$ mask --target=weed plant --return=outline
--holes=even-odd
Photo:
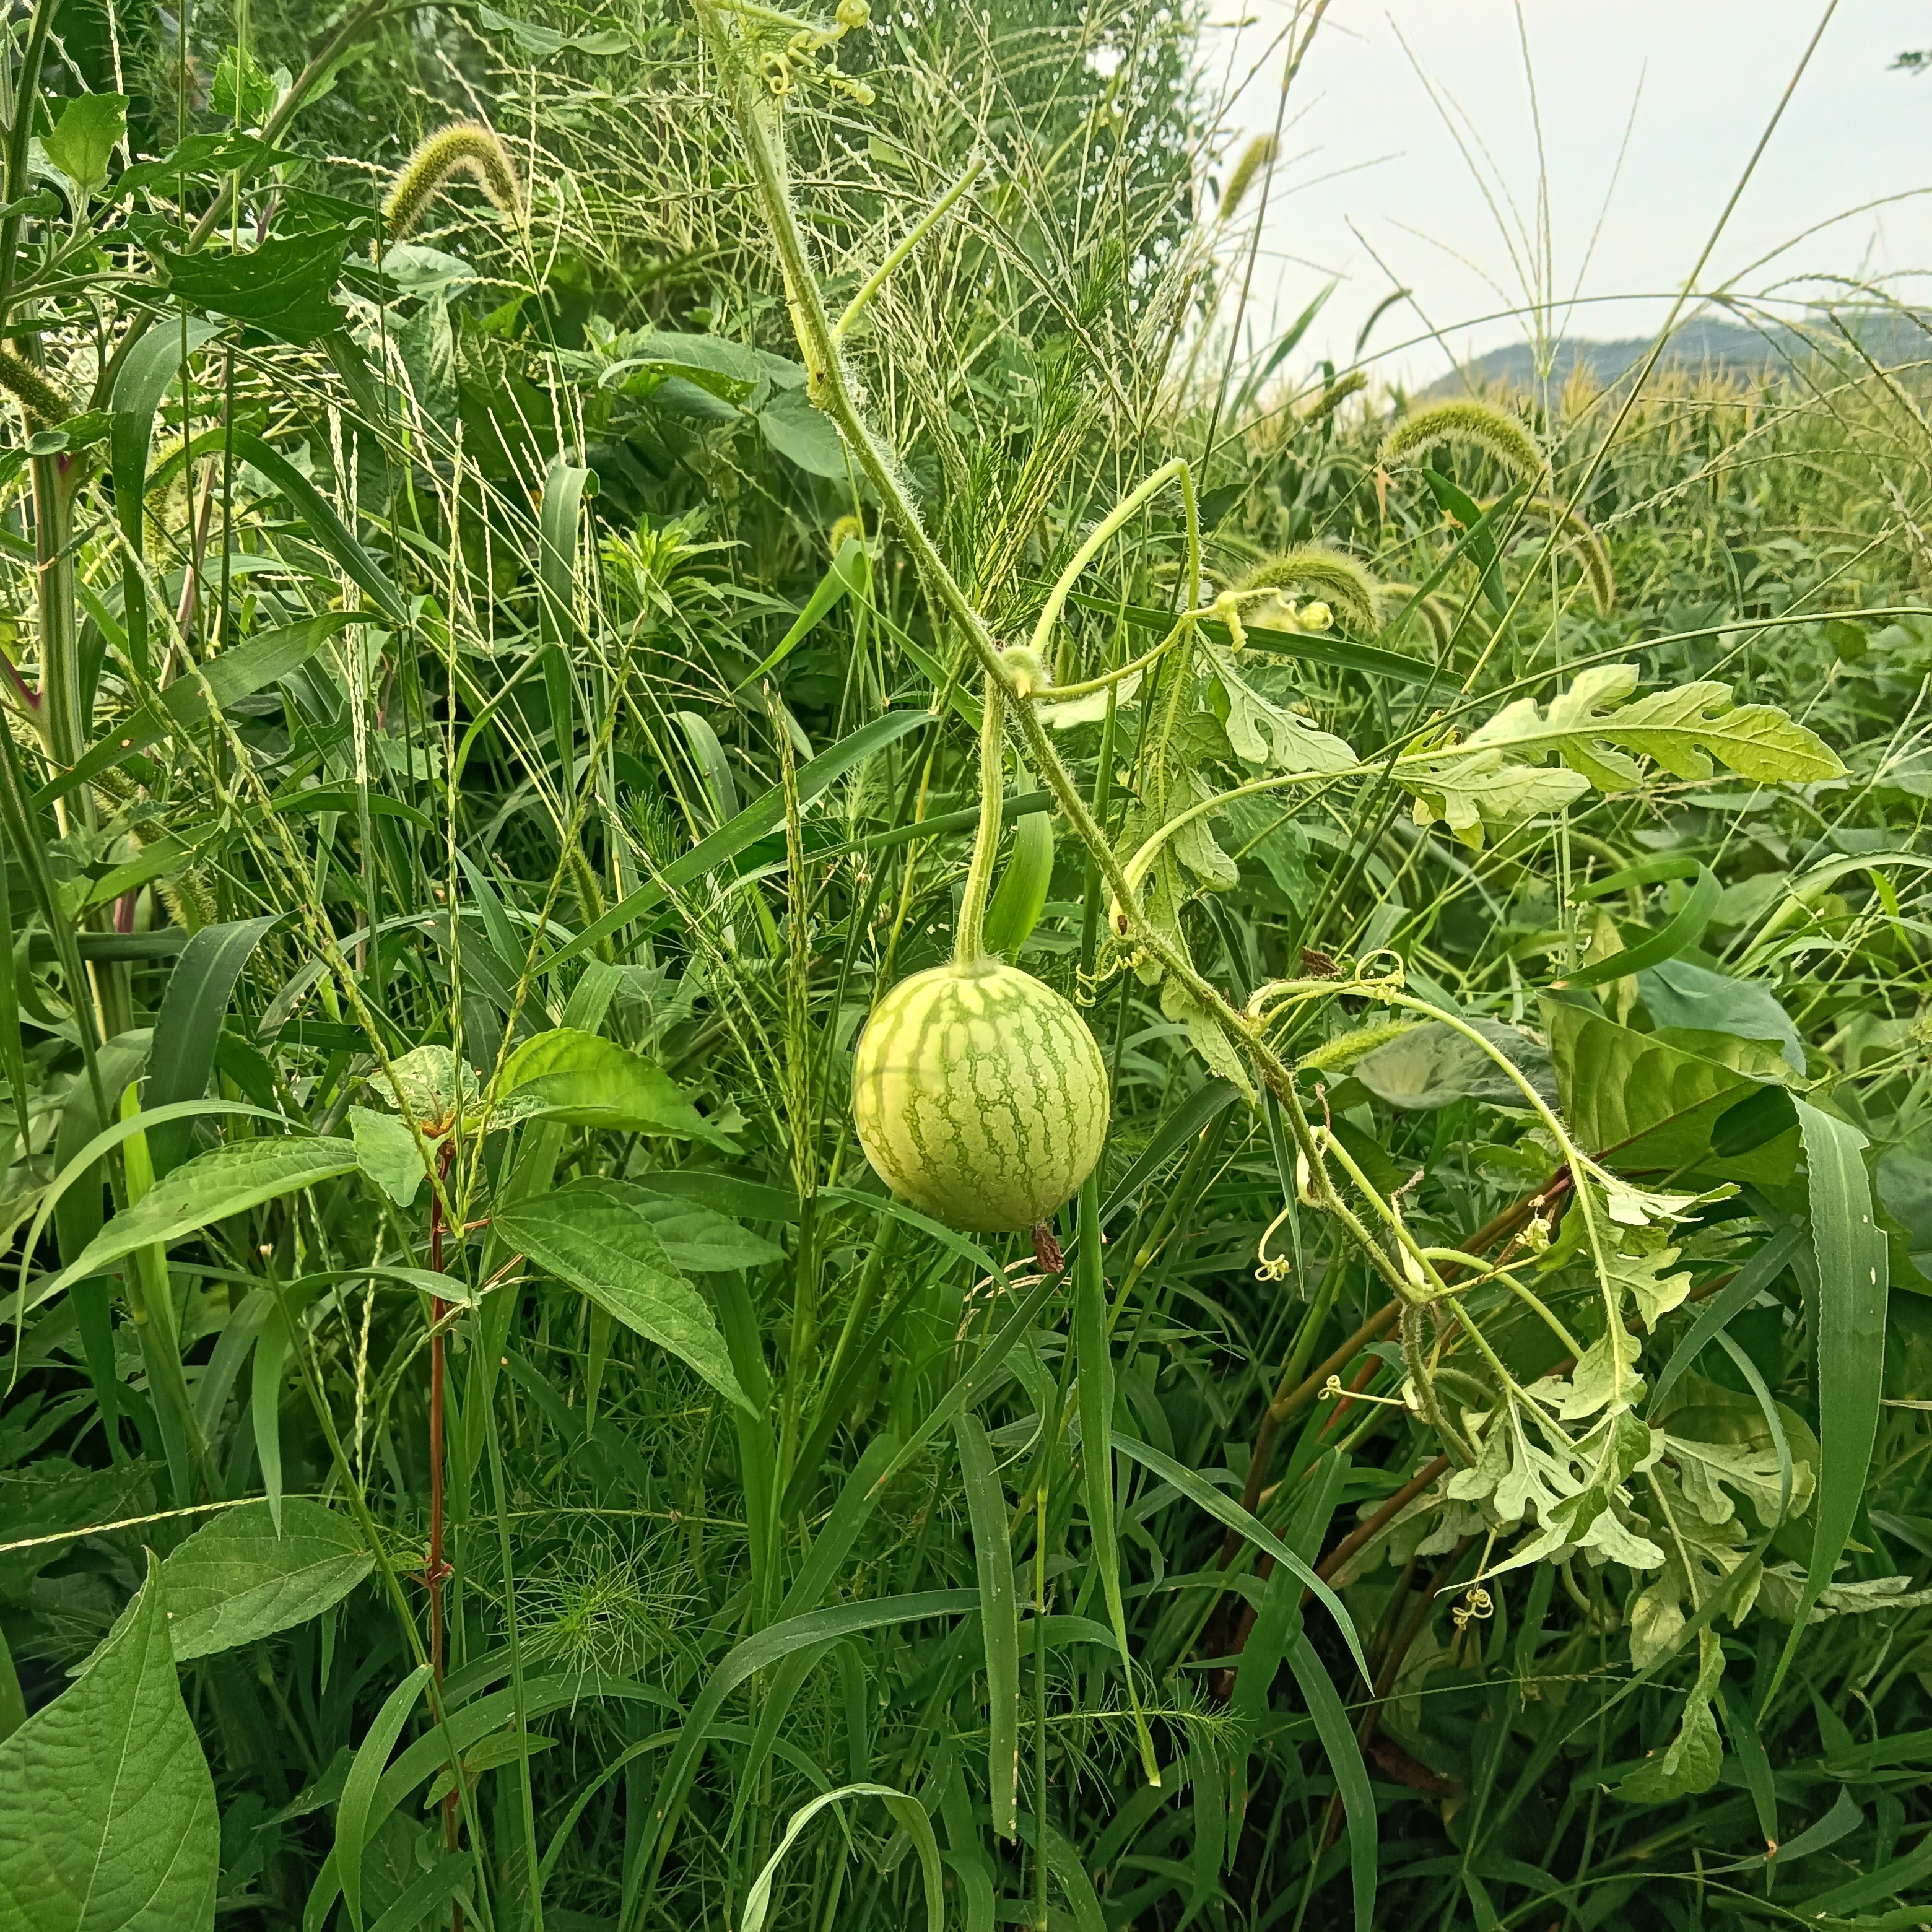
[[[0,260],[4,693],[5,1378],[0,1446],[0,1928],[836,1928],[1900,1927],[1932,1916],[1931,1140],[1924,995],[1932,456],[1921,376],[1862,347],[1886,298],[1853,286],[1764,377],[1415,400],[1304,350],[1312,315],[1248,356],[1252,253],[1279,143],[1230,151],[1192,16],[1131,6],[626,9],[250,7],[191,16],[42,0],[9,27]],[[896,1202],[865,1166],[848,1105],[854,1041],[886,988],[950,955],[971,851],[997,860],[988,940],[1081,1005],[1108,1063],[1114,1117],[1101,1167],[1032,1238],[962,1234]],[[1311,8],[1270,58],[1319,58]]]

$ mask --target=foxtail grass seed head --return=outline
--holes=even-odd
[[[1382,628],[1380,586],[1372,575],[1351,556],[1324,545],[1308,543],[1264,560],[1249,570],[1234,588],[1243,592],[1269,588],[1281,592],[1285,603],[1305,595],[1330,607],[1330,622],[1339,621],[1343,630],[1359,635],[1372,636]]]
[[[848,541],[865,542],[865,530],[862,520],[856,516],[848,514],[838,518],[828,533],[828,545],[832,556],[836,558]]]
[[[1594,602],[1600,615],[1610,615],[1615,608],[1617,593],[1614,568],[1606,546],[1593,526],[1574,508],[1548,496],[1536,495],[1526,499],[1523,507],[1526,516],[1554,527],[1560,541],[1578,560],[1589,584]]]
[[[1394,606],[1396,614],[1413,605],[1418,619],[1438,653],[1447,650],[1452,639],[1455,626],[1454,613],[1447,602],[1433,593],[1419,597],[1414,586],[1406,585],[1384,585],[1384,603]]]
[[[1382,443],[1378,458],[1384,467],[1391,467],[1442,443],[1468,445],[1481,449],[1511,477],[1521,480],[1540,476],[1546,468],[1542,453],[1522,420],[1478,400],[1466,399],[1445,403],[1412,413],[1395,425]]]
[[[1344,400],[1366,388],[1368,379],[1365,371],[1353,370],[1328,385],[1300,418],[1304,427],[1314,427],[1330,417]]]
[[[434,198],[458,175],[475,180],[494,208],[514,219],[520,215],[523,200],[518,178],[506,146],[494,130],[481,122],[466,121],[448,124],[421,142],[395,178],[381,208],[386,234],[391,241],[402,240],[416,229]]]
[[[49,428],[64,420],[74,414],[72,404],[43,373],[11,352],[0,350],[0,385],[20,403],[32,428]]]
[[[1244,148],[1230,174],[1222,197],[1218,220],[1224,223],[1232,220],[1256,181],[1274,160],[1279,151],[1279,142],[1270,135],[1255,137]]]

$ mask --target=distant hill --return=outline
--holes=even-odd
[[[1727,374],[1748,380],[1767,376],[1820,356],[1834,360],[1853,353],[1829,317],[1820,315],[1799,326],[1773,325],[1762,329],[1712,316],[1696,316],[1680,326],[1659,361],[1658,370],[1689,375]],[[1912,316],[1889,310],[1839,310],[1839,316],[1867,352],[1883,367],[1932,362],[1932,329]],[[1554,346],[1551,379],[1559,388],[1580,366],[1607,388],[1642,362],[1654,338],[1640,337],[1606,342],[1565,337]],[[1538,376],[1532,350],[1526,342],[1491,350],[1436,382],[1423,394],[1432,400],[1462,392],[1466,387],[1529,388],[1538,386]]]

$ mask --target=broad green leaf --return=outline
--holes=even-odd
[[[297,156],[272,146],[256,134],[225,130],[188,134],[160,159],[138,164],[123,171],[114,182],[114,198],[118,200],[142,190],[157,190],[172,196],[183,178],[204,181],[227,176],[249,182],[275,166],[298,159]]]
[[[1258,692],[1236,669],[1232,654],[1204,640],[1202,646],[1214,671],[1214,709],[1223,723],[1232,749],[1244,762],[1289,772],[1324,774],[1352,770],[1358,763],[1353,749],[1342,739],[1324,730]]]
[[[1736,1510],[1731,1491],[1750,1502],[1760,1525],[1767,1529],[1776,1526],[1784,1502],[1780,1458],[1774,1448],[1749,1444],[1700,1440],[1666,1430],[1662,1432],[1661,1453],[1677,1468],[1680,1485],[1688,1501],[1706,1523],[1728,1522]],[[1793,1460],[1789,1507],[1791,1514],[1802,1514],[1814,1489],[1814,1474],[1808,1461]]]
[[[707,1383],[748,1412],[757,1412],[734,1376],[724,1344],[708,1306],[668,1258],[646,1210],[642,1191],[619,1180],[586,1177],[546,1194],[519,1201],[496,1212],[493,1226],[499,1238],[580,1292],[625,1325],[679,1357]]]
[[[772,1887],[779,1865],[808,1825],[822,1810],[850,1798],[878,1796],[894,1821],[908,1834],[920,1858],[928,1932],[943,1932],[944,1924],[944,1884],[935,1835],[926,1810],[919,1801],[890,1786],[857,1782],[820,1794],[793,1813],[783,1838],[760,1870],[746,1896],[741,1923],[742,1932],[762,1932],[771,1906]]]
[[[1769,987],[1761,982],[1739,980],[1682,959],[1672,959],[1637,974],[1639,988],[1652,1018],[1658,1028],[1730,1034],[1746,1040],[1776,1041],[1789,1066],[1802,1076],[1806,1071],[1804,1046],[1795,1025]]]
[[[808,474],[842,482],[848,478],[850,466],[844,443],[835,422],[814,406],[802,386],[779,389],[758,413],[758,425],[768,445]]]
[[[1932,1602],[1932,1589],[1912,1589],[1911,1577],[1901,1574],[1864,1580],[1847,1578],[1830,1583],[1813,1599],[1810,1598],[1807,1572],[1793,1562],[1766,1568],[1760,1586],[1760,1601],[1768,1613],[1785,1624],[1798,1624],[1801,1607],[1807,1606],[1804,1622],[1810,1627],[1824,1623],[1833,1616],[1898,1612],[1920,1607]]]
[[[1590,1004],[1546,999],[1540,1008],[1564,1118],[1582,1148],[1617,1168],[1675,1170],[1705,1161],[1729,1112],[1764,1090],[1749,1075],[1670,1041],[1616,1025]],[[1780,1181],[1789,1167],[1780,1167],[1774,1142],[1760,1150],[1726,1157],[1719,1171],[1738,1179]]]
[[[263,68],[244,47],[232,45],[224,49],[218,62],[209,104],[214,115],[244,128],[260,128],[276,106],[280,90],[275,76]]]
[[[168,1246],[192,1232],[290,1192],[352,1172],[358,1164],[353,1145],[348,1139],[283,1137],[233,1142],[190,1160],[165,1176],[139,1203],[116,1215],[45,1292],[50,1296],[77,1280],[105,1270],[139,1247]]]
[[[1634,1301],[1646,1329],[1654,1332],[1661,1316],[1680,1305],[1690,1292],[1691,1280],[1688,1270],[1672,1270],[1682,1250],[1667,1245],[1659,1230],[1646,1228],[1621,1231],[1622,1240],[1604,1256],[1609,1286],[1618,1297],[1627,1294]]]
[[[382,258],[381,272],[403,295],[428,299],[446,296],[472,285],[481,279],[478,270],[462,257],[425,244],[404,242],[392,245]]]
[[[506,33],[521,47],[545,60],[565,52],[604,57],[626,51],[633,45],[630,35],[621,28],[604,28],[586,34],[568,35],[536,23],[508,16],[484,4],[476,9],[479,23],[489,32]]]
[[[178,1662],[226,1650],[305,1622],[339,1601],[368,1574],[375,1562],[351,1518],[312,1502],[292,1497],[284,1502],[280,1534],[266,1502],[248,1504],[222,1515],[187,1539],[166,1560],[160,1574],[166,1588],[174,1654]]]
[[[1705,1605],[1750,1556],[1747,1528],[1735,1514],[1719,1524],[1708,1522],[1684,1495],[1672,1469],[1660,1462],[1646,1474],[1644,1514],[1654,1545],[1651,1566],[1661,1573],[1631,1600],[1628,1618],[1632,1664],[1642,1672],[1668,1656],[1680,1640],[1692,1606]],[[1760,1578],[1747,1576],[1727,1609],[1733,1628],[1741,1624],[1755,1602]]]
[[[390,1075],[395,1092],[414,1119],[428,1132],[443,1132],[454,1122],[460,1108],[466,1112],[475,1106],[480,1090],[476,1070],[460,1063],[449,1047],[433,1044],[416,1048],[391,1062]]]
[[[646,328],[613,342],[616,358],[602,373],[601,384],[634,397],[650,397],[668,380],[679,378],[731,406],[730,415],[740,407],[755,407],[770,388],[770,378],[756,351],[720,337]]]
[[[1353,1072],[1372,1094],[1392,1106],[1411,1110],[1439,1109],[1466,1096],[1502,1106],[1527,1108],[1530,1102],[1504,1068],[1462,1032],[1439,1021],[1412,1027],[1356,1061]],[[1520,1029],[1484,1017],[1468,1022],[1519,1070],[1542,1099],[1554,1108],[1558,1094],[1548,1049]]]
[[[330,299],[347,250],[347,230],[323,228],[307,232],[272,238],[244,252],[226,254],[207,251],[190,255],[157,250],[166,272],[170,292],[190,308],[232,318],[298,346],[343,326],[343,315]]]
[[[400,1117],[352,1105],[348,1110],[349,1124],[357,1161],[363,1173],[399,1207],[410,1207],[427,1173],[423,1156],[406,1123]]]
[[[655,1228],[668,1258],[679,1268],[694,1274],[759,1268],[783,1258],[784,1250],[733,1220],[695,1202],[658,1196],[653,1192],[638,1197],[638,1206]]]
[[[499,1084],[500,1100],[493,1118],[498,1121],[538,1117],[613,1130],[709,1138],[716,1131],[662,1070],[633,1052],[596,1034],[560,1027],[536,1034],[514,1051],[504,1065]]]
[[[1397,761],[1396,776],[1417,798],[1419,823],[1444,819],[1466,843],[1480,844],[1486,826],[1498,828],[1574,801],[1592,786],[1607,794],[1630,789],[1642,776],[1636,757],[1646,757],[1677,778],[1700,781],[1712,776],[1714,760],[1742,776],[1762,782],[1814,782],[1843,776],[1843,764],[1815,734],[1769,705],[1735,706],[1728,686],[1700,681],[1633,697],[1639,677],[1633,664],[1604,664],[1588,668],[1544,707],[1528,697],[1510,703],[1458,746],[1414,752]]]
[[[21,1724],[0,1746],[0,1922],[11,1932],[204,1932],[212,1925],[220,1855],[214,1789],[198,1737],[182,1702],[170,1649],[166,1590],[151,1552],[146,1583],[101,1648],[74,1684]]]
[[[1481,756],[1412,770],[1398,767],[1402,782],[1414,794],[1414,821],[1425,829],[1441,821],[1466,845],[1480,849],[1490,832],[1502,832],[1529,818],[1562,810],[1587,794],[1588,782],[1572,770],[1508,762],[1501,749],[1492,749]]]
[[[1640,1340],[1629,1333],[1620,1319],[1609,1323],[1604,1334],[1587,1348],[1571,1372],[1569,1392],[1559,1404],[1559,1414],[1564,1420],[1577,1420],[1630,1399],[1636,1385],[1634,1366],[1642,1351]]]
[[[1665,1750],[1627,1774],[1616,1788],[1616,1796],[1632,1802],[1655,1804],[1703,1793],[1718,1783],[1724,1753],[1712,1705],[1724,1664],[1721,1644],[1708,1636],[1703,1642],[1703,1660],[1684,1710],[1679,1732]]]
[[[984,1426],[970,1411],[956,1417],[954,1425],[972,1531],[980,1590],[982,1644],[990,1706],[988,1774],[994,1830],[1010,1840],[1016,1833],[1019,1742],[1018,1609],[1008,1526],[1009,1508]]]
[[[44,144],[48,159],[80,188],[90,194],[106,184],[108,163],[116,146],[125,136],[128,98],[118,94],[88,94],[77,96],[67,101]]]

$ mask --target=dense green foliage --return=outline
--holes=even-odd
[[[4,691],[5,1391],[0,1420],[0,1928],[736,1928],[1916,1925],[1932,1893],[1931,1088],[1923,1012],[1931,452],[1915,382],[1838,344],[1776,385],[1502,398],[1420,413],[1280,342],[1232,361],[1255,188],[1222,218],[1190,18],[1129,6],[772,11],[267,7],[192,26],[45,1],[14,32],[0,270]],[[1101,1164],[1048,1228],[977,1239],[895,1202],[866,1166],[850,1109],[854,1042],[887,988],[978,944],[984,941],[1082,1007],[1106,1062],[1112,1120]]]

